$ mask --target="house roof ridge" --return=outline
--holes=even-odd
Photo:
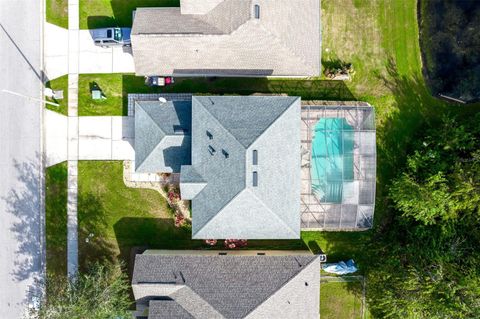
[[[142,166],[151,156],[161,145],[164,140],[165,140],[165,135],[157,144],[147,156],[138,164],[136,164],[136,170],[142,169],[141,168]]]
[[[272,294],[268,296],[265,298],[252,309],[248,313],[245,317],[246,317],[251,314],[268,300],[273,296],[280,291],[289,283],[295,278],[305,271],[315,260],[315,259],[319,257],[317,255],[313,255],[311,259],[306,265],[302,265],[302,269],[294,275],[291,277],[283,284]],[[296,259],[296,256],[292,256],[292,258]]]
[[[262,200],[256,196],[254,192],[253,192],[248,188],[246,188],[252,196],[258,200],[267,210],[269,212],[279,220],[285,227],[287,229],[293,233],[293,234],[297,234],[291,228],[282,218],[272,211],[268,205]]]
[[[285,223],[286,222],[282,219],[276,214],[260,199],[247,187],[246,186],[241,190],[229,201],[223,206],[218,211],[217,213],[207,220],[201,228],[197,231],[194,233],[196,234],[203,230],[208,224],[218,216],[218,213],[222,212],[225,208],[231,204],[237,198],[242,194],[246,192],[247,192],[259,202],[270,214],[274,216],[284,225],[286,229],[294,234],[297,234]]]
[[[223,125],[215,115],[207,108],[205,104],[200,101],[200,100],[195,97],[198,97],[194,95],[193,97],[192,95],[192,100],[195,98],[204,108],[207,113],[210,114],[217,124],[218,124],[235,140],[246,149],[248,147],[245,147],[243,143],[239,141],[235,135]],[[212,96],[201,96],[205,98],[209,98]]]
[[[218,119],[203,103],[199,101],[204,107],[204,108],[215,120],[218,124],[222,127],[238,142],[243,146],[246,151],[254,142],[255,142],[262,136],[263,136],[266,131],[290,108],[293,103],[297,101],[301,97],[297,96],[287,96],[290,97],[295,97],[295,98],[292,103],[291,103],[274,118],[262,132],[260,135],[259,135],[247,145],[238,140],[236,136],[231,132],[229,128],[225,127]],[[282,97],[284,96],[278,95],[273,95],[273,97]],[[210,97],[212,96],[201,96],[204,97]],[[255,96],[246,96],[249,97],[257,97]],[[217,97],[218,96],[214,96],[212,97]],[[231,97],[235,97],[233,96],[228,96]],[[191,98],[195,97],[197,96],[194,96]]]
[[[181,300],[175,297],[180,296],[178,295],[183,296],[183,293],[187,294],[191,296],[193,295],[197,297],[198,298],[197,300],[201,301],[203,305],[216,314],[223,317],[219,311],[194,290],[190,287],[188,286],[184,286],[171,294],[170,297],[174,297],[172,299],[190,314],[196,318],[195,314],[188,310],[185,306],[184,300]]]
[[[135,105],[139,107],[138,108],[142,110],[143,113],[147,115],[151,122],[153,122],[155,126],[159,129],[163,136],[158,142],[156,145],[140,163],[135,163],[136,169],[137,170],[141,167],[144,162],[150,157],[152,153],[156,150],[167,135],[166,133],[160,126],[143,107],[141,103],[138,103],[141,101],[135,100]]]
[[[192,237],[196,234],[203,230],[218,214],[220,212],[227,206],[232,202],[233,202],[235,198],[236,198],[247,189],[245,185],[244,188],[240,190],[223,206],[211,217],[201,226],[201,228],[196,231],[194,235],[193,232],[193,228],[192,231]]]
[[[271,32],[262,24],[260,24],[260,28],[269,35],[271,36],[276,40],[277,40],[280,45],[287,51],[285,52],[290,52],[292,56],[293,56],[302,62],[304,67],[309,68],[308,62],[304,60],[304,58],[297,55],[297,53],[289,47],[289,45],[285,43],[282,39],[275,34]]]
[[[167,135],[166,133],[160,126],[153,118],[150,113],[146,111],[142,105],[143,104],[137,103],[142,101],[139,101],[135,100],[135,104],[139,106],[143,111],[151,120],[165,136]],[[148,102],[150,102],[149,100]],[[163,138],[162,139],[163,141]]]

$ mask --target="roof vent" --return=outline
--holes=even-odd
[[[229,158],[229,154],[226,150],[222,149],[222,154],[226,157],[224,158]]]
[[[186,282],[185,278],[182,272],[180,270],[179,273],[184,284]]]
[[[162,104],[167,102],[167,100],[163,97],[159,97],[158,100],[161,104],[162,102]]]
[[[254,7],[255,20],[256,19],[260,19],[260,7],[257,3]]]
[[[211,141],[213,138],[213,136],[207,129],[206,134]]]
[[[208,149],[211,155],[214,155],[216,151],[210,144],[208,147]]]
[[[257,187],[258,185],[258,174],[255,170],[253,173],[253,181],[252,183],[254,187]]]

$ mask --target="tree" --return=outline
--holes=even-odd
[[[439,125],[426,130],[426,134],[418,138],[403,170],[392,183],[389,193],[392,204],[392,221],[377,237],[371,248],[378,259],[372,262],[368,269],[370,309],[375,316],[386,318],[480,318],[480,239],[480,124],[480,114],[462,121],[454,118],[444,118]]]
[[[46,298],[37,311],[31,315],[35,318],[43,318],[56,319],[65,318],[91,319],[130,318],[131,316],[128,311],[131,304],[129,296],[129,284],[126,275],[121,271],[121,267],[109,264],[103,265],[99,264],[95,264],[85,273],[80,273],[74,283],[64,278],[48,276],[46,290]]]

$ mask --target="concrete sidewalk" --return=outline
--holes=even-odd
[[[78,190],[78,120],[77,116],[78,110],[78,86],[79,39],[79,0],[68,0],[68,23],[69,27],[68,34],[68,112],[69,118],[67,124],[67,148],[68,168],[68,184],[67,223],[67,273],[70,278],[75,278],[78,271],[78,225],[77,212]]]

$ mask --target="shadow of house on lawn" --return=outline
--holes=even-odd
[[[179,228],[174,227],[174,218],[161,219],[163,218],[142,218],[126,217],[121,219],[114,225],[114,229],[117,242],[120,249],[120,259],[128,265],[129,273],[133,270],[134,253],[147,249],[188,250],[220,250],[225,249],[223,245],[223,240],[219,240],[215,246],[209,246],[205,244],[203,240],[197,240],[191,239],[191,228],[187,226]],[[255,250],[309,250],[302,240],[248,240],[248,246],[244,249]]]
[[[325,80],[315,79],[278,79],[256,78],[215,77],[207,78],[202,77],[188,78],[176,78],[174,84],[163,87],[150,87],[146,85],[144,77],[140,77],[133,74],[123,74],[122,80],[123,113],[127,115],[128,99],[128,93],[189,93],[201,95],[249,95],[257,93],[260,94],[287,94],[291,96],[301,96],[303,100],[322,100],[355,101],[355,97],[347,86],[344,81]]]
[[[120,250],[119,259],[125,262],[128,267],[130,274],[133,267],[131,255],[133,251],[138,253],[138,247],[142,247],[146,249],[165,249],[176,250],[201,249],[206,247],[202,240],[191,240],[191,230],[188,226],[177,228],[174,224],[174,218],[123,217],[113,225],[117,243]]]

